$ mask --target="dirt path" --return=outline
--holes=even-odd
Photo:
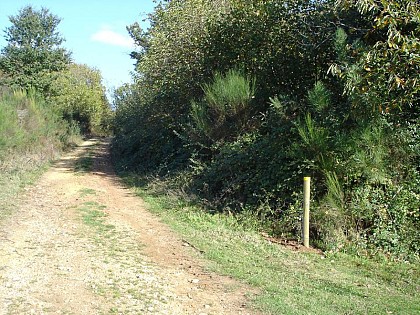
[[[106,142],[92,140],[86,142],[76,150],[59,161],[40,179],[37,185],[29,188],[17,203],[15,214],[4,221],[0,227],[0,314],[209,314],[254,314],[245,308],[247,289],[232,280],[206,271],[199,258],[194,258],[191,248],[187,246],[154,216],[145,210],[142,201],[121,185],[113,172],[109,162]]]

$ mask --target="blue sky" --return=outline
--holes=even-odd
[[[152,0],[0,0],[0,48],[5,46],[4,32],[5,28],[11,25],[8,17],[17,14],[20,9],[27,5],[31,5],[38,10],[43,6],[62,19],[58,29],[66,41],[63,46],[72,52],[73,62],[86,64],[100,70],[104,79],[103,83],[106,87],[111,89],[131,80],[130,72],[134,70],[134,61],[128,55],[133,49],[133,44],[126,30],[126,26],[138,21],[144,28],[149,24],[141,22],[153,11],[155,4]]]

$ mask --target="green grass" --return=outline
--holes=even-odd
[[[297,252],[269,242],[251,229],[245,228],[234,218],[223,215],[209,214],[173,196],[158,194],[137,187],[137,193],[146,201],[151,211],[157,213],[177,232],[195,247],[202,251],[204,256],[209,262],[209,268],[219,273],[231,276],[259,290],[261,294],[252,298],[253,306],[267,314],[420,314],[420,281],[418,264],[398,263],[386,261],[380,262],[343,254],[322,255],[314,253]]]
[[[94,228],[96,232],[102,236],[109,237],[114,233],[112,233],[115,228],[114,225],[106,224],[106,220],[107,214],[103,210],[107,207],[102,205],[101,205],[96,202],[87,201],[82,204],[78,209],[82,215],[82,219],[83,223],[90,227]]]
[[[96,195],[96,191],[93,189],[88,188],[84,188],[80,190],[79,189],[80,195],[81,198],[91,195]]]

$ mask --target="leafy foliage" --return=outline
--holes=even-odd
[[[61,20],[47,9],[43,8],[39,11],[35,10],[30,6],[26,6],[15,16],[10,17],[11,26],[5,29],[5,37],[8,43],[3,49],[0,58],[1,83],[10,87],[16,87],[27,90],[35,90],[47,98],[51,107],[71,124],[77,123],[84,133],[101,133],[110,128],[111,112],[106,99],[105,90],[101,82],[101,76],[99,72],[84,65],[71,64],[70,53],[60,46],[65,39],[56,30]]]
[[[221,14],[220,19],[209,21],[206,54],[206,63],[210,69],[225,72],[232,68],[240,67],[256,77],[258,93],[257,97],[263,104],[270,97],[277,94],[288,95],[304,95],[317,79],[321,77],[332,57],[332,51],[328,49],[333,40],[332,35],[335,31],[333,14],[328,8],[332,5],[332,1],[312,1],[290,0],[285,1],[271,0],[253,1],[229,1],[229,10]],[[260,104],[262,108],[267,109]]]
[[[128,27],[130,34],[139,46],[138,50],[132,53],[132,57],[136,57],[137,84],[129,88],[130,92],[117,90],[116,115],[116,136],[114,146],[116,155],[124,157],[120,164],[138,169],[147,170],[154,169],[161,173],[167,172],[167,168],[175,168],[188,162],[189,149],[183,146],[183,142],[178,135],[183,133],[190,118],[190,99],[199,99],[202,95],[201,85],[211,77],[211,73],[207,73],[203,68],[203,60],[205,52],[202,48],[206,32],[206,21],[213,18],[225,9],[224,1],[208,1],[204,0],[182,1],[177,0],[161,3],[157,6],[154,13],[150,16],[151,28],[146,32],[140,29],[137,23]],[[127,101],[118,101],[123,97]]]
[[[393,257],[416,259],[419,253],[418,185],[418,137],[419,39],[418,3],[412,0],[364,1],[343,0],[337,3],[332,1],[268,0],[236,1],[177,0],[160,2],[151,18],[151,28],[145,33],[135,23],[128,29],[140,48],[131,56],[136,58],[136,83],[118,90],[114,152],[121,165],[149,174],[165,176],[184,191],[197,198],[210,210],[232,213],[254,213],[273,234],[300,237],[301,183],[303,176],[311,176],[316,184],[313,193],[313,219],[311,233],[315,245],[327,250],[347,250],[365,254],[382,252]]]
[[[15,16],[10,17],[11,26],[6,28],[5,33],[5,38],[8,43],[2,50],[2,54],[0,57],[0,69],[6,76],[5,84],[26,89],[34,88],[43,92],[47,91],[51,82],[51,73],[64,69],[70,62],[70,53],[60,46],[64,40],[56,30],[60,20],[58,17],[50,13],[49,10],[44,8],[39,11],[34,10],[31,6],[26,6]]]
[[[51,84],[48,100],[53,107],[69,122],[73,121],[79,124],[84,133],[92,133],[97,134],[106,133],[109,128],[109,121],[108,117],[111,117],[111,111],[106,98],[105,89],[101,82],[102,78],[100,72],[85,65],[71,64],[67,69],[57,73],[56,78]]]
[[[420,6],[416,0],[393,0],[377,2],[372,0],[355,1],[342,0],[340,5],[346,9],[355,8],[370,21],[372,26],[364,32],[363,45],[359,45],[350,50],[354,61],[350,64],[345,65],[345,70],[338,73],[346,75],[348,81],[346,91],[349,96],[354,95],[354,106],[365,106],[366,100],[373,109],[383,111],[397,110],[418,112],[415,108],[419,101],[419,82],[420,62],[419,56],[420,44]],[[364,97],[357,97],[359,94]]]

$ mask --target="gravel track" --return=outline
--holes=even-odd
[[[26,189],[16,204],[15,212],[0,224],[0,314],[220,314],[256,314],[246,308],[246,296],[249,290],[231,279],[208,272],[199,256],[156,217],[146,211],[142,200],[120,184],[111,167],[108,154],[109,141],[94,139],[85,142],[74,151],[55,163],[48,172],[44,174],[37,184]],[[81,170],[76,165],[92,163],[88,170]]]

